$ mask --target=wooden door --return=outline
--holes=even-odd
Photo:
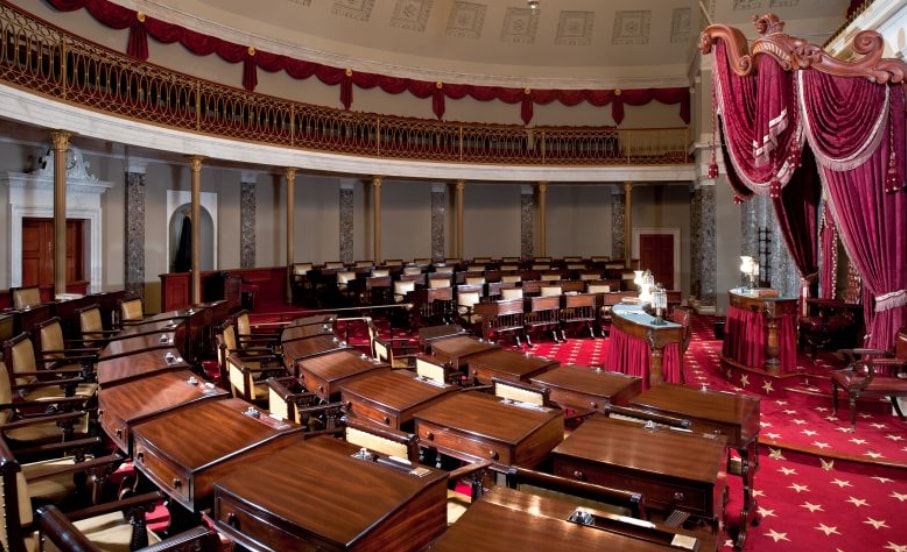
[[[666,290],[675,290],[674,273],[674,236],[670,234],[639,234],[639,251],[640,267],[644,269],[648,268],[652,273],[657,283],[661,283]]]
[[[54,227],[52,219],[32,218],[24,218],[22,229],[22,286],[54,286]],[[67,219],[66,268],[66,281],[71,283],[85,280],[84,259],[85,237],[84,233],[85,221],[81,219]]]

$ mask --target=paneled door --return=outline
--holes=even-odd
[[[22,286],[54,286],[54,227],[52,219],[38,218],[24,218],[22,230]],[[66,282],[74,282],[85,280],[84,256],[85,252],[85,219],[67,219],[66,241]]]
[[[674,273],[674,234],[646,234],[640,233],[639,238],[639,251],[640,267],[644,269],[648,268],[652,273],[657,283],[661,283],[666,290],[675,290]]]

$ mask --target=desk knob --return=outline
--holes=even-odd
[[[679,503],[685,500],[685,496],[683,492],[678,491],[674,493],[673,497],[675,502]]]
[[[138,452],[136,455],[136,461],[140,463],[144,461],[144,453],[142,452]]]
[[[426,435],[426,439],[430,441],[433,441],[434,439],[434,434],[431,432],[427,432]]]
[[[386,425],[390,425],[391,419],[390,421],[389,417],[385,416],[383,419],[383,421]]]
[[[585,479],[585,475],[583,471],[579,470],[575,470],[573,473],[573,477],[578,480],[583,480]]]
[[[489,452],[489,458],[493,460],[498,460],[499,456],[499,455],[496,451],[492,450],[490,451]]]
[[[115,434],[118,439],[121,439],[123,434],[123,432],[122,428],[118,428],[115,430]]]
[[[177,490],[181,489],[182,485],[182,481],[178,478],[174,478],[172,482],[172,484],[173,488]]]
[[[235,529],[239,529],[240,522],[238,518],[234,512],[230,512],[226,518],[226,523],[231,527]]]

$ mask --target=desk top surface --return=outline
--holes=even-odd
[[[381,369],[386,370],[390,367],[386,364],[380,363],[369,357],[351,348],[347,348],[324,353],[320,355],[308,357],[297,361],[297,366],[301,372],[305,372],[325,381],[330,382],[366,372]]]
[[[133,429],[134,439],[144,441],[149,448],[157,450],[170,461],[188,471],[194,471],[235,455],[280,435],[297,431],[301,431],[302,427],[269,418],[267,411],[261,411],[258,418],[245,414],[252,407],[248,403],[236,397],[222,400],[205,401],[187,405],[136,425]]]
[[[148,415],[201,399],[211,397],[225,398],[229,392],[201,381],[190,370],[176,370],[157,373],[125,382],[120,385],[100,389],[98,393],[99,409],[106,413],[115,413],[126,421],[137,420]]]
[[[439,339],[431,342],[431,349],[433,354],[449,357],[461,357],[489,350],[499,348],[496,344],[481,340],[469,335],[458,335],[447,338]]]
[[[150,333],[135,334],[118,339],[109,341],[106,346],[102,349],[99,355],[100,360],[107,358],[155,348],[167,348],[175,346],[176,338],[175,330],[169,329],[164,331],[157,331]]]
[[[433,552],[460,552],[464,550],[483,552],[498,552],[503,548],[519,550],[544,550],[554,552],[572,552],[578,550],[618,550],[628,552],[644,552],[670,550],[681,550],[670,545],[672,534],[690,535],[682,529],[661,529],[661,540],[666,542],[658,542],[658,531],[625,525],[628,531],[636,533],[648,533],[652,541],[600,528],[584,526],[567,520],[578,507],[565,501],[554,498],[532,495],[497,485],[479,500],[429,548]],[[713,540],[701,543],[699,550],[715,550],[715,544]]]
[[[458,386],[434,383],[433,381],[416,377],[396,371],[389,372],[379,372],[341,385],[341,392],[344,403],[352,397],[356,397],[398,412],[413,408],[442,396],[460,391]]]
[[[561,388],[603,397],[610,397],[622,392],[628,387],[637,386],[641,387],[641,378],[621,373],[573,365],[564,365],[552,369],[532,377],[530,382],[554,388]]]
[[[348,547],[365,538],[370,530],[430,488],[434,488],[437,494],[436,505],[442,508],[446,497],[447,472],[425,468],[422,476],[416,475],[409,467],[353,457],[359,448],[334,438],[325,436],[297,442],[276,453],[248,465],[215,483],[215,494],[239,497],[246,505],[279,520],[279,525],[296,529]],[[420,512],[414,512],[416,518]]]
[[[620,303],[612,306],[612,315],[625,320],[633,324],[643,326],[657,331],[672,330],[676,330],[683,327],[681,325],[667,320],[663,320],[663,324],[656,324],[656,318],[644,310],[641,305]]]
[[[559,409],[526,405],[518,405],[500,400],[496,397],[475,392],[462,392],[418,411],[414,415],[417,425],[422,421],[481,437],[485,437],[517,445],[533,432],[550,422],[552,418],[563,418],[563,413]]]
[[[97,364],[98,382],[102,388],[122,381],[156,372],[192,368],[182,360],[179,350],[172,347],[166,348],[157,348],[101,360]]]
[[[703,390],[677,384],[664,383],[653,387],[630,399],[631,404],[638,407],[655,409],[688,417],[711,420],[729,425],[743,425],[749,423],[754,416],[758,428],[760,404],[759,398],[726,392]]]
[[[494,349],[468,356],[468,366],[472,369],[480,368],[493,372],[518,376],[533,375],[555,367],[560,364],[558,360],[535,356],[517,351],[506,349]]]
[[[284,358],[292,360],[299,359],[327,351],[339,349],[346,346],[337,336],[332,333],[326,333],[296,338],[289,340],[282,341],[281,348]]]
[[[722,439],[710,438],[699,434],[662,428],[648,429],[639,423],[611,419],[597,413],[589,418],[552,451],[552,456],[576,459],[653,474],[680,478],[685,480],[714,483],[722,467],[726,441]]]

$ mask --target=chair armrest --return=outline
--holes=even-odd
[[[145,506],[151,506],[155,503],[165,498],[161,491],[153,491],[146,493],[103,503],[66,513],[64,517],[73,522],[120,510],[124,510],[130,508]]]
[[[5,423],[0,426],[0,433],[10,430],[22,428],[40,423],[57,422],[67,421],[73,419],[77,419],[87,413],[83,411],[74,411],[57,414],[45,415],[36,417],[23,419]]]
[[[49,406],[63,406],[82,405],[88,402],[88,397],[61,397],[57,398],[39,401],[30,401],[26,400],[9,403],[0,403],[0,409],[14,409],[16,410],[24,408],[46,408]],[[23,415],[27,417],[36,417],[45,416],[45,414],[39,413],[30,413]],[[31,386],[22,386],[26,388]]]
[[[32,482],[55,477],[59,475],[70,473],[74,474],[88,471],[99,467],[111,465],[122,462],[124,458],[117,454],[112,454],[88,460],[74,462],[70,465],[61,466],[51,469],[45,470],[38,474],[26,478],[27,482]]]
[[[464,465],[449,472],[448,487],[452,488],[460,481],[467,478],[470,488],[470,497],[472,501],[476,500],[483,494],[483,479],[485,471],[493,465],[493,462],[489,460],[483,460]]]
[[[193,550],[214,550],[219,549],[219,539],[217,533],[206,527],[202,526],[198,526],[182,532],[144,548],[140,549],[140,552],[163,552],[172,550],[176,551]]]
[[[100,445],[101,441],[100,437],[87,437],[85,438],[68,440],[60,442],[42,444],[30,447],[15,447],[15,453],[24,457],[38,456],[44,457],[52,453],[56,455],[61,453],[74,455],[79,451],[87,450]]]

